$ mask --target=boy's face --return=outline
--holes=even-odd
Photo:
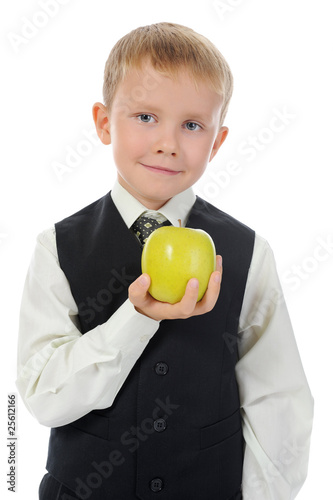
[[[123,82],[119,85],[115,94],[110,115],[100,103],[95,104],[93,111],[97,131],[103,143],[107,144],[112,143],[114,159],[117,168],[119,183],[145,206],[150,209],[159,210],[169,199],[193,185],[202,175],[208,163],[215,155],[228,133],[227,127],[219,128],[222,98],[205,83],[200,81],[197,90],[189,73],[182,71],[176,81],[157,72],[148,62],[141,71],[131,69]]]

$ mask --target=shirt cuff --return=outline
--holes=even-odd
[[[137,354],[142,352],[159,327],[160,322],[150,318],[138,312],[128,298],[123,304],[112,316],[112,323],[117,325],[116,329],[110,329],[110,320],[100,326],[97,330],[85,333],[85,337],[90,335],[96,342],[96,335],[101,336],[101,345],[107,347],[117,348],[122,352],[124,356],[133,356],[138,357]]]

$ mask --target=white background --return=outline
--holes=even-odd
[[[329,497],[331,490],[331,467],[332,429],[330,407],[331,383],[332,289],[333,249],[326,244],[333,239],[332,214],[332,101],[332,31],[329,1],[287,0],[227,0],[218,3],[211,0],[128,1],[84,0],[53,1],[59,8],[50,15],[42,8],[43,0],[17,0],[1,3],[1,190],[0,197],[1,333],[2,337],[0,419],[0,474],[1,498],[14,498],[6,487],[7,457],[7,393],[15,392],[18,317],[22,288],[37,234],[57,221],[104,195],[112,186],[115,176],[111,149],[86,138],[93,128],[91,108],[95,101],[101,100],[104,65],[113,44],[124,34],[140,25],[168,21],[187,25],[211,39],[228,60],[235,78],[235,90],[225,124],[230,128],[229,137],[197,186],[197,193],[253,228],[269,241],[274,251],[303,363],[316,404],[316,411],[308,478],[298,498],[304,500]],[[18,477],[16,499],[34,500],[45,468],[49,430],[36,422],[18,399]],[[77,165],[62,175],[56,175],[55,163],[66,165],[66,155],[74,149],[82,152],[76,158]],[[272,121],[276,113],[284,114],[284,120]],[[280,124],[279,131],[269,129],[272,124]]]

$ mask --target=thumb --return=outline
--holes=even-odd
[[[146,298],[150,284],[150,278],[148,274],[144,273],[135,280],[130,286],[128,290],[129,300],[136,306],[140,307],[144,302]]]

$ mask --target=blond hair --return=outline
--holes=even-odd
[[[120,82],[122,82],[130,68],[141,69],[143,62],[148,60],[156,71],[167,76],[176,77],[180,70],[187,69],[193,77],[195,84],[201,81],[206,81],[216,93],[222,96],[222,105],[220,121],[220,126],[222,126],[233,90],[233,77],[227,62],[214,44],[202,35],[187,27],[177,24],[163,22],[137,28],[120,39],[112,49],[106,63],[104,74],[103,97],[106,108],[110,111],[115,93]]]

